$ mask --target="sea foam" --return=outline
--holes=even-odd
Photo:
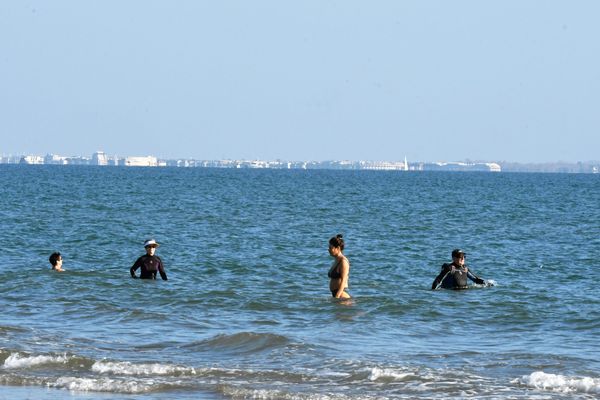
[[[541,371],[537,371],[529,375],[522,376],[518,381],[519,382],[530,387],[541,390],[547,390],[565,393],[575,392],[592,393],[600,393],[600,378],[580,377],[571,377],[560,375],[545,373]]]
[[[86,392],[90,391],[103,392],[107,392],[126,393],[130,394],[151,392],[154,388],[154,386],[151,382],[147,383],[132,381],[127,381],[104,378],[100,379],[71,377],[61,377],[55,381],[57,382],[47,384],[48,387],[61,388],[67,389],[73,391],[82,391]]]
[[[39,355],[37,356],[23,356],[19,353],[14,353],[9,356],[4,362],[3,368],[8,369],[28,368],[40,365],[57,363],[64,364],[68,362],[68,358],[66,355],[54,356]]]
[[[329,393],[315,393],[287,392],[282,390],[272,389],[251,389],[239,387],[230,387],[225,385],[220,387],[221,392],[227,397],[232,398],[248,398],[258,400],[321,400],[344,399],[354,398],[346,395],[337,395]],[[369,400],[373,398],[373,396],[363,395],[359,397],[362,400]]]
[[[91,367],[92,371],[102,374],[135,375],[195,375],[196,373],[195,369],[190,367],[183,367],[171,365],[156,363],[135,364],[128,362],[119,362],[97,361]]]
[[[371,369],[368,379],[372,381],[376,381],[382,379],[387,379],[395,381],[400,381],[410,377],[414,377],[415,376],[414,372],[409,372],[396,369],[386,368],[380,368],[376,367]]]

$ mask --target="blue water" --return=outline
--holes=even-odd
[[[591,399],[600,397],[600,304],[597,274],[600,255],[600,175],[248,170],[1,165],[0,174],[3,182],[0,200],[0,229],[3,246],[0,289],[0,398],[165,399],[353,399],[416,398]],[[430,290],[432,281],[455,246],[466,250],[469,268],[497,286],[460,291]],[[326,250],[329,237],[343,233],[350,265],[350,303],[331,300],[326,273],[332,261]],[[155,237],[170,280],[144,281],[129,278],[129,268],[143,252],[143,240]],[[54,250],[63,253],[65,273],[51,272],[47,259]]]

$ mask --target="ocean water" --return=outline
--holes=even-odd
[[[383,172],[26,166],[2,165],[1,170],[0,233],[3,244],[0,289],[0,399],[471,399],[594,399],[600,397],[600,305],[598,279],[600,252],[600,175]],[[497,285],[460,291],[430,290],[432,281],[455,246],[466,250],[469,268]],[[329,237],[342,232],[350,264],[350,303],[331,299],[326,273],[332,261],[326,250]],[[165,263],[169,281],[142,281],[129,278],[129,268],[144,251],[142,242],[151,236],[161,243],[157,253]],[[51,272],[47,257],[55,250],[63,253],[65,273]]]

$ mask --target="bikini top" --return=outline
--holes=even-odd
[[[339,279],[343,276],[341,276],[340,267],[341,260],[339,260],[328,272],[328,277],[331,279]]]

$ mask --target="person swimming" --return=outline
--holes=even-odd
[[[328,276],[330,280],[329,286],[331,293],[334,298],[352,298],[345,290],[348,288],[348,282],[350,266],[348,259],[343,255],[344,245],[343,235],[339,234],[330,239],[328,249],[330,256],[335,258],[328,272]]]
[[[59,272],[65,272],[62,268],[62,266],[63,260],[61,255],[60,252],[55,252],[50,255],[49,260],[49,261],[52,266],[52,270]]]
[[[459,249],[454,249],[452,252],[452,263],[446,263],[442,265],[441,272],[434,280],[432,284],[432,291],[440,287],[440,286],[445,289],[454,289],[459,290],[468,288],[467,279],[469,279],[477,284],[487,284],[484,280],[473,274],[465,264],[466,253]]]

